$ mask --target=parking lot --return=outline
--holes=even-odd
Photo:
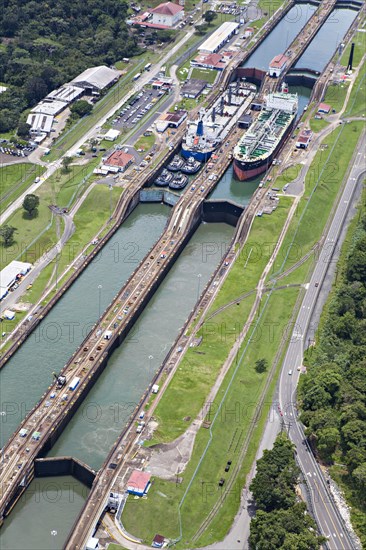
[[[15,143],[11,143],[6,140],[2,140],[0,143],[0,164],[7,164],[15,162],[23,161],[36,147],[30,145],[24,146],[20,144]]]
[[[165,93],[156,89],[144,89],[128,102],[121,110],[116,118],[112,120],[112,125],[114,129],[126,128],[130,128],[137,124],[153,107],[157,100]]]

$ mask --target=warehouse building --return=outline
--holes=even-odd
[[[30,111],[33,113],[41,113],[46,115],[55,116],[64,110],[68,106],[64,101],[50,100],[45,99],[38,104]]]
[[[187,117],[187,111],[183,110],[178,110],[173,113],[165,113],[161,115],[155,124],[156,130],[161,133],[165,131],[169,127],[174,128],[178,128]]]
[[[32,134],[49,134],[51,131],[54,118],[53,116],[40,113],[30,113],[27,118],[27,124],[31,125],[30,132]]]
[[[206,87],[208,83],[204,80],[198,79],[191,79],[185,83],[182,87],[181,90],[181,94],[183,97],[196,99],[194,98],[196,98],[201,94]]]
[[[93,93],[97,93],[111,86],[117,82],[120,77],[121,72],[113,69],[111,69],[106,66],[96,66],[98,67],[93,67],[86,70],[74,79],[71,84],[84,89],[85,91]]]
[[[73,102],[85,93],[84,89],[80,87],[69,85],[64,85],[58,89],[51,92],[47,95],[47,99],[51,100],[55,100],[64,102],[68,104]]]
[[[229,21],[224,23],[198,48],[198,52],[209,54],[218,52],[224,45],[235,33],[239,27],[239,23]]]

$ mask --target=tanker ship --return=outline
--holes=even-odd
[[[187,130],[183,140],[181,153],[184,158],[192,157],[201,162],[206,162],[225,137],[236,120],[235,116],[247,109],[256,92],[256,87],[252,84],[237,81],[231,84],[227,90],[218,98],[209,110],[202,108],[199,112],[198,120],[189,121],[187,125]]]
[[[280,150],[292,128],[296,120],[296,116],[298,108],[298,99],[297,94],[292,94],[282,91],[268,94],[265,103],[265,108],[260,112],[259,116],[238,142],[233,152],[234,162],[233,164],[234,174],[238,180],[242,181],[254,178],[267,170]]]

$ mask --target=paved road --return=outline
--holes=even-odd
[[[300,374],[297,368],[302,365],[304,346],[304,338],[320,289],[328,268],[329,263],[337,245],[337,241],[357,182],[366,173],[364,152],[366,145],[365,133],[358,144],[353,165],[321,251],[297,318],[291,341],[283,365],[279,387],[279,401],[289,433],[290,438],[296,446],[298,462],[307,480],[311,495],[313,508],[321,531],[329,540],[328,546],[332,550],[349,550],[355,547],[353,541],[345,530],[343,522],[333,501],[319,466],[305,441],[305,437],[301,425],[297,420],[296,397],[296,388]]]

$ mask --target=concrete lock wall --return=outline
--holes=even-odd
[[[34,471],[35,477],[46,477],[70,475],[91,489],[94,480],[96,476],[96,472],[79,460],[72,457],[51,457],[44,459],[36,459],[34,465]]]

